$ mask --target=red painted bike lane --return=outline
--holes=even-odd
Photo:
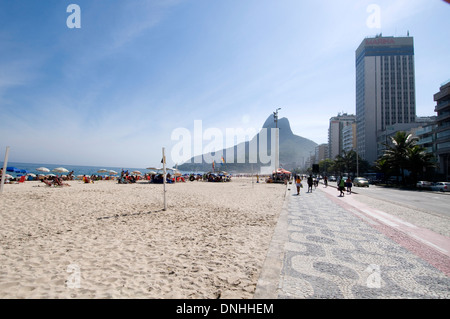
[[[319,190],[325,192],[331,200],[355,215],[379,231],[444,273],[450,277],[450,238],[444,236],[422,227],[410,223],[388,213],[369,206],[357,200],[358,194],[346,195],[339,198],[339,192],[333,187],[318,187],[315,191]]]

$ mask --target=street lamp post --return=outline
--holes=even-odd
[[[277,125],[278,121],[278,111],[282,108],[277,108],[275,112],[273,112],[274,116],[275,126],[276,124],[276,129],[275,134],[276,132],[275,141],[275,172],[276,174],[279,164],[279,130]]]

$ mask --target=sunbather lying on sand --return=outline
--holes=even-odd
[[[42,180],[46,185],[50,187],[53,186],[71,186],[67,183],[63,183],[61,178],[55,177],[52,181],[45,179]]]

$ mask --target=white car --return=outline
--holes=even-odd
[[[369,187],[369,182],[366,178],[360,177],[356,177],[353,181],[354,186],[361,187]]]
[[[432,190],[437,191],[446,192],[450,191],[450,182],[436,182],[438,183],[434,183],[433,187],[432,185],[431,188]]]
[[[426,181],[418,181],[416,185],[417,188],[420,189],[426,189],[424,188],[430,189],[430,188],[433,184],[433,183]]]

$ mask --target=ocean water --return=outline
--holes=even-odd
[[[80,166],[76,165],[52,164],[41,164],[29,163],[9,162],[8,160],[7,167],[14,167],[20,170],[24,169],[30,173],[36,174],[49,174],[51,173],[59,175],[61,174],[52,172],[52,170],[58,167],[62,167],[66,168],[69,172],[74,171],[74,176],[81,175],[92,175],[107,176],[109,173],[99,173],[98,171],[102,169],[113,170],[119,174],[115,176],[119,176],[122,170],[131,172],[136,170],[144,174],[152,171],[145,168],[121,167]],[[45,173],[35,170],[40,167],[47,167],[50,171],[49,173]],[[14,177],[24,175],[20,173],[6,172]],[[3,162],[4,161],[0,162],[0,167],[3,168]],[[185,172],[181,171],[182,174],[190,172]],[[63,173],[66,175],[69,173]]]

